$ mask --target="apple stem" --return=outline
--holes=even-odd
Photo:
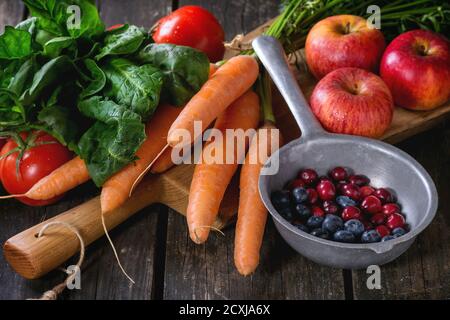
[[[271,81],[267,71],[263,68],[260,74],[257,85],[257,90],[260,97],[260,101],[262,109],[262,116],[265,122],[271,122],[275,125],[276,120],[273,113],[272,104],[272,100]]]

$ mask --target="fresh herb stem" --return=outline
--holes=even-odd
[[[272,100],[271,81],[268,73],[264,68],[260,74],[257,85],[260,98],[260,102],[262,109],[263,116],[264,122],[270,122],[275,124],[276,120],[273,111],[272,104]]]

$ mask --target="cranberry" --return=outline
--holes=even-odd
[[[333,214],[335,215],[339,213],[339,206],[333,201],[324,201],[323,206],[323,210],[324,208],[325,213],[329,214]]]
[[[348,174],[345,168],[341,167],[336,167],[330,171],[329,176],[335,181],[347,180]]]
[[[402,215],[398,213],[395,213],[388,216],[386,224],[386,226],[392,230],[398,228],[403,228],[405,225],[405,219]]]
[[[382,212],[387,216],[388,216],[395,213],[400,213],[400,208],[397,204],[391,203],[387,203],[389,204],[385,204],[382,208]]]
[[[391,193],[387,190],[383,188],[378,188],[380,189],[375,190],[374,195],[379,198],[382,202],[383,203],[389,203],[393,201],[393,198]]]
[[[353,220],[351,219],[361,220],[362,218],[361,212],[359,208],[353,206],[349,206],[345,208],[344,209],[342,213],[342,217],[344,221]]]
[[[349,182],[352,184],[356,185],[360,187],[368,185],[370,183],[370,179],[365,176],[361,175],[353,175],[349,177]]]
[[[348,184],[349,183],[345,180],[343,180],[336,183],[336,188],[338,191],[338,192],[342,194],[343,192],[343,190],[344,186]]]
[[[318,178],[318,175],[316,171],[312,169],[305,169],[300,172],[299,177],[301,179],[308,185],[312,185],[317,182]]]
[[[390,233],[389,227],[388,229],[387,227],[383,225],[380,225],[376,227],[376,231],[380,234],[381,238],[385,238],[383,237],[390,235],[391,231]]]
[[[375,214],[381,211],[382,207],[382,203],[381,203],[380,199],[372,195],[367,197],[362,201],[361,206],[361,208],[365,211],[372,214]]]
[[[300,179],[295,179],[297,180],[293,180],[289,185],[289,189],[292,190],[298,188],[304,188],[306,185],[304,181]]]
[[[374,228],[373,224],[370,222],[366,220],[364,220],[363,223],[364,226],[366,231],[373,230]]]
[[[307,190],[308,200],[310,204],[316,204],[318,201],[318,194],[316,190],[312,188],[308,188]]]
[[[312,215],[318,217],[324,217],[325,215],[325,213],[323,209],[318,206],[312,206],[311,211],[312,211]]]
[[[323,181],[328,181],[332,182],[332,180],[327,176],[321,176],[320,178],[319,176],[318,183],[319,183]]]
[[[332,200],[335,198],[336,194],[335,186],[334,186],[332,182],[328,181],[322,181],[317,185],[316,189],[320,198],[325,201],[328,200]]]
[[[381,225],[385,223],[386,216],[385,215],[381,213],[376,213],[378,214],[373,215],[370,220],[374,225]]]
[[[375,192],[375,189],[370,186],[364,186],[360,188],[361,197],[364,198],[365,198],[371,195]]]
[[[344,196],[347,196],[352,199],[356,201],[360,200],[361,194],[358,186],[353,184],[347,184],[343,186],[342,185],[341,192]]]

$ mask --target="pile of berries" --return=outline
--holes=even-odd
[[[281,215],[299,229],[312,235],[325,239],[348,243],[372,243],[391,240],[404,235],[408,230],[405,219],[401,212],[401,207],[396,201],[392,193],[387,188],[376,188],[370,185],[370,179],[363,175],[351,175],[348,170],[342,167],[336,167],[329,172],[327,176],[319,177],[316,171],[312,169],[301,170],[297,178],[289,183],[285,190],[274,192],[271,198],[273,205]]]

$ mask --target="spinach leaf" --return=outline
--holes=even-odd
[[[132,26],[126,25],[125,26],[108,32],[104,40],[103,45],[101,49],[99,54],[95,58],[97,61],[109,55],[121,55],[130,54],[136,52],[140,47],[145,40],[146,34],[143,30],[135,26],[131,25]]]
[[[103,97],[95,96],[79,103],[79,109],[84,115],[98,120],[93,126],[84,133],[79,142],[78,146],[81,158],[85,160],[87,166],[91,177],[98,187],[102,186],[107,179],[127,165],[136,159],[135,153],[146,138],[145,131],[145,127],[139,115],[131,111],[125,106],[119,105],[110,100],[103,100]]]
[[[66,146],[74,143],[78,135],[78,128],[76,124],[71,116],[71,113],[68,108],[64,107],[55,104],[43,106],[42,110],[38,114],[37,119],[40,123],[33,128],[44,130],[53,136],[61,143]]]
[[[29,87],[37,68],[35,58],[30,58],[23,63],[12,79],[9,85],[8,84],[8,89],[15,93],[17,96],[21,96],[25,89]]]
[[[19,70],[23,62],[20,60],[0,60],[0,88],[6,88],[9,86],[18,70]]]
[[[68,72],[74,68],[73,62],[66,56],[60,56],[56,58],[51,60],[42,66],[40,70],[35,73],[32,83],[29,89],[26,90],[22,96],[21,99],[24,105],[29,105],[36,101],[37,99],[45,89],[47,89],[62,79]]]
[[[81,37],[90,38],[98,36],[102,34],[104,30],[104,25],[100,18],[98,11],[94,3],[87,0],[23,0],[27,6],[31,14],[38,18],[39,28],[57,36],[69,36],[73,38],[79,38]],[[79,23],[76,21],[79,12]]]
[[[4,127],[21,125],[26,122],[26,110],[20,102],[18,96],[13,92],[7,89],[0,89],[0,128]]]
[[[105,74],[95,61],[91,59],[85,59],[84,62],[86,68],[90,74],[89,79],[89,83],[83,90],[80,95],[80,99],[83,99],[89,96],[95,95],[99,92],[105,87],[106,83],[106,78]]]
[[[59,56],[63,50],[73,45],[75,45],[75,41],[73,38],[69,37],[56,37],[51,39],[44,44],[44,52],[43,50],[44,55],[51,58],[55,58]]]
[[[200,89],[207,80],[209,75],[209,60],[205,54],[192,48],[181,46],[177,46],[170,44],[150,44],[140,51],[137,57],[140,63],[148,63],[160,69],[164,74],[164,82],[162,99],[173,105],[180,106],[188,102]]]
[[[31,45],[32,41],[31,34],[26,31],[16,29],[10,26],[6,26],[5,31],[0,37],[0,59],[5,59],[9,60],[16,59],[21,59],[30,56],[32,53],[32,47]]]
[[[146,119],[154,112],[159,103],[159,99],[163,81],[163,75],[158,69],[148,64],[139,66],[126,59],[116,58],[108,61],[103,67],[107,80],[107,88],[104,95],[111,98],[119,104],[127,106],[134,112]]]
[[[15,29],[19,30],[26,31],[31,34],[32,37],[34,37],[36,32],[37,23],[37,19],[36,17],[32,17],[23,21],[16,25]]]
[[[23,0],[28,9],[32,16],[37,18],[39,27],[39,29],[44,30],[56,36],[60,36],[64,35],[64,30],[63,26],[59,25],[54,16],[55,10],[56,0]]]

